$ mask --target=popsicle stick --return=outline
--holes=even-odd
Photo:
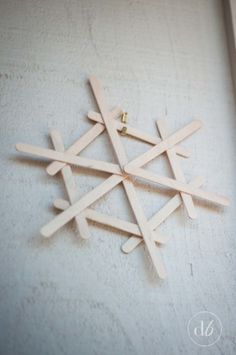
[[[201,198],[220,205],[227,206],[229,205],[229,201],[228,198],[197,188],[195,188],[185,183],[163,176],[156,174],[141,168],[134,167],[130,165],[130,166],[126,165],[128,166],[124,168],[126,172],[148,180],[149,181],[154,182],[178,191],[187,193],[188,194]]]
[[[139,228],[136,224],[126,221],[121,220],[117,218],[111,217],[100,213],[91,209],[86,209],[85,213],[87,218],[92,221],[106,225],[123,231],[129,233],[131,233],[139,237],[143,238]],[[154,241],[161,244],[165,244],[169,239],[167,236],[159,232],[157,233],[153,232]]]
[[[182,199],[178,193],[173,197],[149,220],[149,224],[151,228],[155,231],[158,226],[168,218],[182,203]],[[129,253],[133,251],[139,244],[144,242],[135,236],[132,236],[123,244],[121,248],[124,253]],[[190,184],[191,186],[196,187],[200,187],[203,183],[203,182],[202,178],[198,177],[197,176]]]
[[[73,144],[70,148],[65,151],[66,154],[76,155],[78,154],[84,149],[98,136],[104,131],[104,127],[100,124],[96,124],[87,132]],[[62,168],[66,166],[66,163],[65,163],[58,161],[53,161],[47,166],[46,170],[48,174],[52,176],[58,173]]]
[[[116,218],[103,214],[92,209],[87,208],[84,212],[86,218],[90,220],[119,230],[136,235],[138,239],[142,238],[142,235],[139,228],[136,224]],[[57,209],[63,210],[67,209],[70,205],[67,200],[60,199],[56,199],[54,202],[54,207],[59,208]],[[160,244],[165,244],[168,240],[169,238],[165,235],[158,232],[159,233],[153,233],[154,238],[155,242],[156,242]]]
[[[202,122],[199,120],[193,120],[192,122],[162,141],[155,146],[150,149],[146,152],[133,160],[128,164],[133,166],[140,167],[146,164],[150,161],[157,157],[180,142],[195,132],[202,127]]]
[[[111,163],[85,158],[80,157],[63,152],[58,152],[51,149],[42,148],[37,146],[21,143],[16,144],[16,149],[21,152],[28,153],[33,155],[42,157],[53,160],[56,160],[71,164],[78,166],[109,173],[121,175],[121,171],[118,165]]]
[[[121,170],[122,170],[124,165],[127,164],[127,160],[125,152],[123,147],[120,143],[119,136],[111,120],[111,116],[104,96],[102,87],[100,83],[96,77],[90,77],[89,81],[95,98],[98,106],[100,110],[101,114],[103,120],[109,137],[112,145],[113,146],[113,150],[119,163]]]
[[[150,135],[151,134],[146,133],[142,130],[133,127],[127,124],[125,124],[114,119],[112,119],[113,124],[118,131],[122,131],[124,125],[127,129],[126,134],[150,144],[155,145],[161,142],[161,140],[159,137]],[[185,148],[178,145],[176,145],[173,149],[175,150],[177,154],[183,157],[187,158],[190,156],[190,152]],[[88,112],[88,118],[96,122],[98,122],[104,125],[103,118],[102,120],[101,114],[93,111]]]
[[[77,199],[77,190],[71,167],[69,165],[65,165],[61,170],[62,175],[63,179],[69,199],[71,206]],[[78,231],[80,235],[83,239],[88,239],[90,236],[88,224],[85,216],[83,212],[78,215],[75,216],[75,220]],[[57,151],[63,152],[65,151],[63,142],[60,133],[56,130],[52,130],[51,132],[51,136],[54,147]]]
[[[66,153],[73,154],[71,155],[76,155],[78,154],[84,149],[97,137],[105,130],[104,124],[102,125],[98,123],[98,124],[95,125],[87,132],[74,143],[71,147],[66,150]],[[62,162],[55,161],[51,163],[50,163],[46,169],[49,175],[54,175],[60,171],[66,164]],[[111,117],[114,119],[122,114],[122,110],[120,108],[116,108],[111,111]]]
[[[172,170],[173,174],[177,181],[178,180],[184,182],[186,182],[185,177],[178,161],[178,158],[175,151],[174,152],[172,147],[171,149],[167,150],[166,153]],[[191,195],[180,192],[181,197],[184,205],[190,218],[195,219],[197,216],[196,211]],[[156,124],[160,134],[161,138],[163,139],[167,138],[168,134],[167,124],[166,123],[166,119],[159,119]]]
[[[155,249],[155,243],[153,239],[152,234],[147,222],[146,218],[144,214],[140,203],[137,197],[135,190],[131,181],[125,180],[124,179],[123,184],[127,196],[144,239],[147,249],[155,267],[156,271],[161,279],[166,277],[166,271],[163,264],[160,253],[158,248]],[[121,169],[122,171],[123,166],[127,164],[127,158],[123,147],[120,141],[120,138],[115,127],[112,122],[100,82],[95,77],[91,77],[89,80],[96,100],[99,108],[110,139],[112,145]]]
[[[58,198],[54,200],[53,205],[55,208],[63,211],[69,208],[72,205],[69,203],[70,202],[66,200],[61,198]]]
[[[143,239],[146,245],[148,251],[157,273],[162,280],[166,277],[166,271],[163,263],[161,254],[159,248],[155,248],[153,233],[149,227],[145,216],[133,185],[130,180],[126,180],[123,184],[130,203],[132,209],[138,224],[143,236]]]
[[[112,175],[102,183],[84,196],[78,201],[76,202],[67,209],[58,215],[51,221],[44,226],[41,230],[41,234],[45,237],[49,237],[62,227],[77,215],[81,213],[85,209],[93,203],[102,196],[112,189],[122,181],[127,176]]]

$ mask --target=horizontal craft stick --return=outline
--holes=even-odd
[[[128,164],[125,168],[125,170],[128,174],[132,174],[145,179],[149,181],[157,183],[175,190],[184,192],[197,197],[216,203],[220,205],[227,206],[229,205],[229,201],[228,198],[197,188],[195,188],[183,182],[153,173],[142,168],[138,168],[133,166],[128,166]]]
[[[21,143],[16,144],[16,148],[18,151],[26,153],[45,158],[53,160],[56,160],[71,164],[78,166],[109,173],[116,174],[121,174],[121,171],[118,165],[115,164],[87,158],[84,158],[69,154],[65,152],[58,152],[51,149],[42,148],[37,146]]]

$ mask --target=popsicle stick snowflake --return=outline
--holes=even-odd
[[[189,152],[178,144],[202,127],[202,121],[194,120],[190,123],[173,134],[169,135],[165,119],[157,120],[157,127],[161,137],[153,136],[127,124],[126,116],[120,108],[110,110],[106,102],[104,92],[98,79],[92,76],[89,81],[100,112],[89,111],[88,118],[94,122],[94,126],[71,146],[65,150],[63,142],[59,132],[54,129],[51,134],[54,149],[49,149],[27,144],[18,143],[15,148],[21,152],[30,154],[51,160],[46,169],[47,173],[53,176],[60,172],[66,188],[68,199],[57,199],[52,203],[61,212],[41,229],[41,233],[44,237],[48,238],[69,222],[74,219],[80,236],[85,239],[90,238],[89,226],[87,220],[89,220],[127,232],[130,236],[121,249],[126,253],[133,251],[140,243],[144,243],[157,273],[160,278],[165,278],[166,272],[159,248],[159,244],[163,244],[168,241],[168,237],[160,232],[159,227],[179,206],[183,205],[190,218],[197,218],[193,197],[204,199],[220,205],[226,206],[230,203],[227,198],[202,189],[203,179],[196,176],[191,182],[187,183],[183,172],[180,166],[178,156],[189,157]],[[159,210],[148,220],[144,212],[133,182],[133,177],[138,177],[164,186],[174,190],[176,194]],[[89,206],[120,184],[124,188],[130,207],[135,217],[136,223],[130,222],[98,212]],[[77,166],[108,173],[111,175],[101,183],[79,199],[77,197],[77,188],[75,183],[71,165]],[[82,157],[78,154],[97,138],[104,130],[108,134],[111,146],[116,157],[117,164]],[[119,134],[131,136],[154,146],[133,160],[129,162]],[[173,178],[168,177],[154,173],[144,168],[145,164],[163,154],[166,154],[168,160],[173,173]],[[116,119],[122,116],[121,122]]]

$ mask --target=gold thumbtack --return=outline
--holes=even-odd
[[[128,119],[128,115],[127,112],[124,112],[121,117],[121,122],[123,123],[127,123]]]
[[[124,112],[121,117],[121,122],[125,124],[126,124],[128,120],[128,116],[127,112]],[[127,127],[124,126],[121,131],[121,135],[123,135],[123,136],[127,134]]]
[[[127,134],[127,127],[124,126],[121,131],[121,135],[124,136]]]

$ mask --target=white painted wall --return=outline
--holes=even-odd
[[[0,339],[1,355],[112,354],[159,354],[171,355],[186,354],[235,354],[235,299],[236,295],[235,274],[235,127],[235,108],[221,4],[218,0],[101,1],[49,0],[0,0],[0,51],[1,169],[0,304]],[[162,283],[156,278],[144,248],[140,247],[129,256],[122,254],[120,247],[127,237],[113,230],[91,225],[92,239],[82,243],[76,236],[72,226],[67,226],[48,241],[43,240],[39,233],[40,228],[56,214],[52,207],[53,199],[66,196],[61,179],[47,176],[45,170],[46,164],[20,156],[14,149],[14,144],[21,141],[51,147],[48,134],[50,128],[57,127],[62,133],[67,146],[92,126],[86,118],[87,110],[96,109],[86,78],[91,74],[97,74],[103,81],[111,107],[118,104],[128,111],[130,123],[156,135],[155,118],[167,115],[171,131],[180,128],[194,117],[199,117],[205,122],[205,128],[183,144],[192,151],[192,158],[182,163],[188,179],[200,174],[204,177],[206,189],[224,194],[231,198],[231,207],[224,210],[196,200],[199,218],[195,221],[188,220],[184,209],[180,210],[161,226],[162,232],[171,236],[171,241],[161,249],[168,272],[168,279]],[[203,350],[190,342],[185,326],[191,316],[202,310],[214,311],[222,321],[223,333],[219,343]],[[132,220],[122,189],[118,189],[96,204],[96,208],[106,213]],[[169,197],[163,189],[147,185],[139,191],[147,216],[151,216]],[[104,136],[81,155],[114,160],[107,137]],[[96,176],[77,169],[77,179],[80,197],[104,179],[103,175]],[[148,148],[125,138],[126,146],[130,159]],[[153,169],[170,174],[165,162],[151,164]]]

